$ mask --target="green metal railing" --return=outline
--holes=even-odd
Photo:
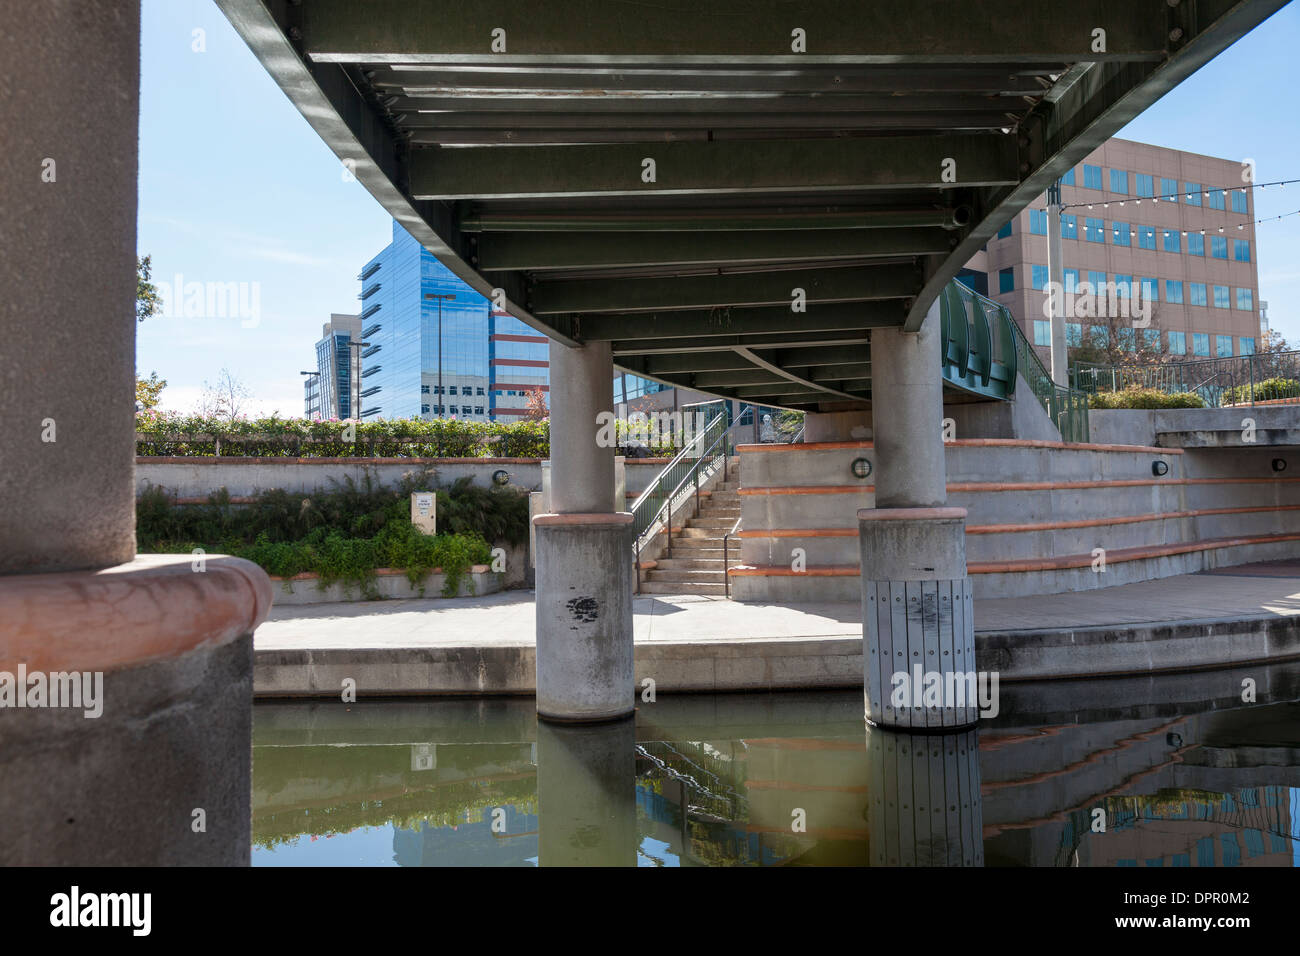
[[[1149,365],[1109,365],[1079,362],[1070,370],[1075,388],[1089,394],[1122,391],[1129,388],[1153,389],[1166,394],[1195,394],[1209,407],[1225,407],[1263,403],[1300,403],[1300,350]]]
[[[1088,395],[1081,390],[1057,385],[1007,308],[955,281],[946,287],[941,299],[942,359],[946,383],[970,392],[1006,400],[1014,394],[1017,373],[1022,377],[1067,442],[1085,442],[1089,440]]]

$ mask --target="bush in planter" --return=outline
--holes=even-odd
[[[1257,402],[1300,398],[1300,381],[1288,378],[1275,377],[1256,382],[1252,388],[1249,384],[1235,386],[1224,391],[1223,405],[1249,403],[1253,400]]]
[[[1109,392],[1098,392],[1091,395],[1089,405],[1093,409],[1146,409],[1201,408],[1206,406],[1204,400],[1195,392],[1168,393],[1152,388],[1131,387],[1122,390]]]

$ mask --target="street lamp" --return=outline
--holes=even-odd
[[[442,417],[442,411],[444,399],[442,373],[442,300],[453,300],[457,297],[453,294],[444,294],[424,293],[424,299],[438,299],[438,386],[437,384],[439,417]]]
[[[351,418],[360,421],[360,383],[361,377],[359,373],[361,364],[360,360],[361,356],[357,355],[355,364],[349,361],[349,370],[350,378],[354,384],[355,397]],[[349,340],[348,344],[350,348],[363,348],[372,344],[364,341],[355,341]]]
[[[310,376],[314,375],[319,379],[321,373],[318,371],[300,371],[300,375]],[[319,401],[319,380],[317,384],[318,390],[315,397],[316,399],[316,410],[318,414],[320,412]]]

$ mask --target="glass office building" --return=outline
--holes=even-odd
[[[360,334],[361,327],[357,315],[332,314],[330,322],[323,324],[321,339],[316,343],[316,374],[306,374],[304,385],[304,405],[305,417],[315,420],[353,418],[357,378],[361,369],[358,350],[350,345]]]
[[[360,406],[362,419],[377,419],[453,417],[478,421],[515,421],[525,417],[529,391],[540,389],[549,402],[549,339],[509,314],[492,310],[491,302],[462,282],[394,220],[391,243],[360,270],[360,336],[368,345],[361,351]],[[664,387],[637,377],[615,372],[616,389],[628,395],[646,395]],[[450,295],[455,299],[425,298]]]

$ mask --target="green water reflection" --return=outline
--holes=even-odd
[[[860,693],[685,696],[641,705],[634,720],[592,728],[538,724],[529,699],[329,703],[264,703],[255,707],[253,861],[257,865],[668,865],[769,865],[1296,866],[1300,853],[1300,664],[1113,683],[1059,683],[1004,690],[1001,716],[968,734],[917,737],[864,727]],[[1257,703],[1240,701],[1243,674],[1257,685]]]

